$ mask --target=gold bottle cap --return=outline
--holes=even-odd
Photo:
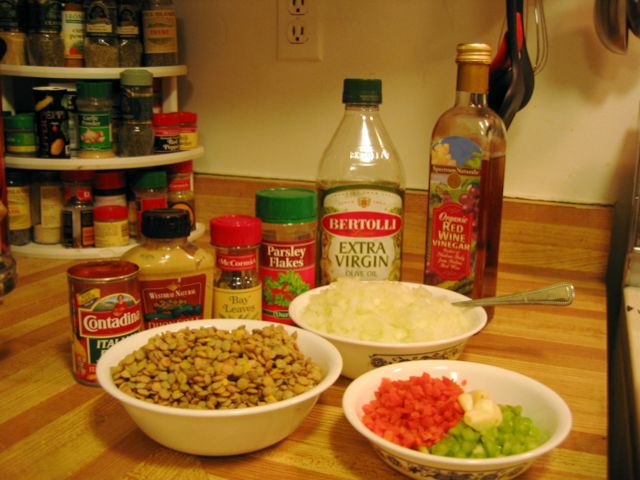
[[[491,64],[491,48],[489,45],[481,43],[463,43],[457,45],[457,50],[456,63],[472,63]]]

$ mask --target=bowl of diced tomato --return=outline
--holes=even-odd
[[[562,397],[545,385],[520,373],[489,365],[455,360],[421,360],[388,365],[368,372],[355,379],[347,388],[343,397],[343,410],[350,424],[369,441],[382,460],[394,469],[412,478],[422,480],[437,478],[510,479],[522,474],[540,457],[548,453],[566,439],[572,427],[571,411]]]

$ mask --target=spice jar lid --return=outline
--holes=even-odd
[[[152,122],[154,126],[178,126],[178,117],[177,112],[171,112],[169,113],[157,113],[153,114]]]
[[[95,188],[101,190],[112,190],[124,188],[126,184],[125,179],[124,172],[120,171],[98,171],[95,175]]]
[[[197,114],[193,112],[181,111],[182,112],[178,112],[179,123],[196,123],[197,121]]]
[[[342,102],[346,104],[378,104],[382,103],[382,81],[379,79],[345,79],[343,85],[343,97]]]
[[[256,214],[263,222],[280,224],[289,223],[298,223],[314,221],[317,217],[317,196],[315,191],[301,188],[272,188],[260,190],[256,194]]]
[[[79,97],[92,97],[111,98],[112,92],[112,86],[110,81],[86,81],[82,82],[77,82],[77,93]]]
[[[147,210],[142,212],[141,229],[141,233],[146,237],[157,239],[167,239],[184,237],[188,237],[191,231],[191,226],[188,211],[181,209],[166,208],[168,209],[157,209]]]
[[[169,165],[168,169],[170,173],[189,173],[193,172],[193,161],[191,160],[187,160],[189,161],[182,162],[175,164]]]
[[[226,247],[258,245],[261,241],[262,233],[262,223],[259,218],[245,215],[226,215],[210,219],[210,236],[212,245]]]
[[[128,210],[125,206],[119,205],[103,205],[105,206],[94,207],[93,212],[94,220],[100,221],[119,220],[124,220],[128,218]]]
[[[157,188],[163,188],[167,186],[167,173],[163,170],[151,170],[142,172],[136,177],[134,185],[134,189]]]
[[[136,86],[151,86],[153,82],[153,77],[152,73],[147,70],[141,69],[128,69],[121,72],[120,77],[121,84],[125,85]]]
[[[86,182],[94,180],[95,176],[95,172],[88,170],[78,170],[74,171],[63,171],[61,174],[61,179],[64,181],[71,182],[75,181],[80,182],[84,181]]]
[[[5,128],[10,129],[34,129],[35,117],[34,113],[23,113],[10,116],[5,116],[4,119]]]

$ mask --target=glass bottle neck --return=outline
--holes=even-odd
[[[489,73],[489,65],[474,63],[460,63],[458,66],[458,71],[456,89],[456,106],[464,105],[487,106],[487,100]]]
[[[356,112],[365,111],[376,115],[379,111],[379,104],[345,104],[345,108],[346,112]]]
[[[183,246],[188,244],[188,237],[183,237],[163,239],[144,237],[143,241],[144,245],[151,248],[164,249],[169,249]]]

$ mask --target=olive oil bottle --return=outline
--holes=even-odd
[[[505,164],[506,130],[501,118],[487,106],[489,67],[491,60],[491,48],[484,44],[459,44],[457,50],[458,70],[455,105],[440,116],[433,130],[431,142],[429,176],[429,198],[424,283],[450,289],[475,298],[494,295],[496,289]],[[487,309],[489,317],[494,313]]]
[[[377,79],[344,79],[343,91],[344,116],[324,153],[318,170],[317,183],[319,194],[319,242],[318,283],[323,285],[342,277],[358,278],[364,280],[399,280],[401,271],[404,194],[404,174],[402,164],[380,117],[379,106],[382,101],[382,81]]]

